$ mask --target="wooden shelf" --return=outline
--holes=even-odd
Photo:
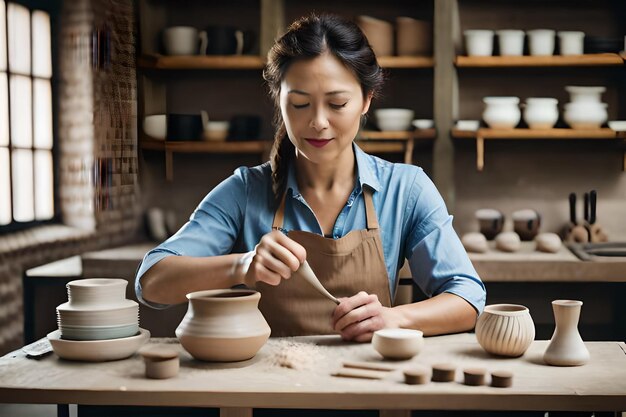
[[[478,171],[483,171],[484,167],[484,141],[487,140],[616,140],[625,139],[624,132],[616,132],[608,128],[603,128],[592,130],[560,128],[543,130],[535,129],[499,129],[481,128],[476,131],[465,131],[456,129],[452,129],[451,133],[452,137],[459,139],[476,139],[476,152],[477,158],[476,163]],[[624,151],[623,165],[622,169],[626,172],[626,151]]]
[[[272,142],[263,140],[253,141],[167,141],[145,138],[140,141],[140,148],[146,150],[164,151],[165,155],[166,180],[173,181],[173,153],[202,153],[225,154],[253,154],[257,153],[261,155],[263,160],[268,155],[271,148]]]
[[[152,55],[144,55],[138,58],[137,64],[139,68],[147,69],[170,70],[218,69],[262,69],[265,64],[265,57],[249,55],[231,56],[204,56],[200,55],[178,56]],[[432,57],[414,56],[394,56],[392,57],[383,57],[379,58],[379,62],[382,67],[389,68],[431,68],[435,65]]]
[[[265,59],[260,56],[247,55],[231,56],[203,56],[199,55],[181,56],[144,55],[139,57],[137,63],[138,67],[146,69],[175,70],[212,69],[262,69],[265,64]]]
[[[624,60],[619,54],[613,53],[603,53],[599,54],[591,54],[567,56],[554,55],[552,56],[486,56],[482,57],[468,56],[457,56],[455,61],[456,67],[548,67],[552,66],[556,67],[571,66],[617,66],[624,65]]]
[[[434,61],[433,57],[427,56],[389,56],[387,57],[378,57],[379,65],[385,68],[430,68],[434,67]]]
[[[366,152],[371,153],[404,153],[404,162],[412,165],[414,145],[416,140],[434,140],[436,135],[436,129],[432,129],[405,131],[367,131],[369,130],[360,131],[356,140],[358,145]]]

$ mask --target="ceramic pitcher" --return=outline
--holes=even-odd
[[[578,323],[582,305],[582,301],[574,300],[554,300],[552,303],[556,326],[555,330],[544,356],[544,360],[548,365],[563,366],[579,366],[585,364],[589,359],[590,355],[578,331]]]
[[[189,302],[187,313],[176,330],[176,334],[181,344],[194,358],[207,361],[222,362],[242,361],[254,357],[270,336],[270,328],[258,307],[261,294],[253,290],[237,289],[224,289],[193,292],[186,295]]]

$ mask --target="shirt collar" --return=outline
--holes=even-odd
[[[357,181],[360,189],[362,189],[364,185],[367,185],[375,191],[379,191],[380,187],[380,183],[374,172],[375,163],[370,155],[367,154],[354,143],[353,144],[353,148],[355,153],[357,168]],[[289,166],[286,187],[286,191],[291,191],[292,197],[297,197],[301,195],[297,184],[294,159],[292,159]]]

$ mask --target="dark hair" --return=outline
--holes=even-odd
[[[284,192],[288,163],[296,151],[288,137],[280,109],[280,86],[290,65],[298,60],[315,58],[327,52],[332,54],[354,73],[360,83],[364,97],[378,94],[383,82],[383,72],[365,35],[355,23],[335,15],[328,14],[320,15],[311,14],[295,21],[275,43],[268,54],[267,64],[263,73],[264,78],[268,85],[270,95],[274,102],[275,108],[274,122],[276,130],[271,155],[272,177],[272,186],[276,202],[280,201]]]

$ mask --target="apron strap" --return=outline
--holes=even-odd
[[[373,197],[372,195],[373,191],[368,187],[363,187],[363,195],[365,203],[366,216],[367,224],[367,229],[369,230],[378,229],[379,227],[375,210],[373,202]]]
[[[363,196],[365,204],[366,218],[366,226],[368,230],[378,229],[379,226],[373,202],[372,191],[369,187],[363,187]],[[272,230],[278,230],[282,228],[284,223],[284,211],[287,192],[284,192],[279,206],[274,215],[272,226]]]

